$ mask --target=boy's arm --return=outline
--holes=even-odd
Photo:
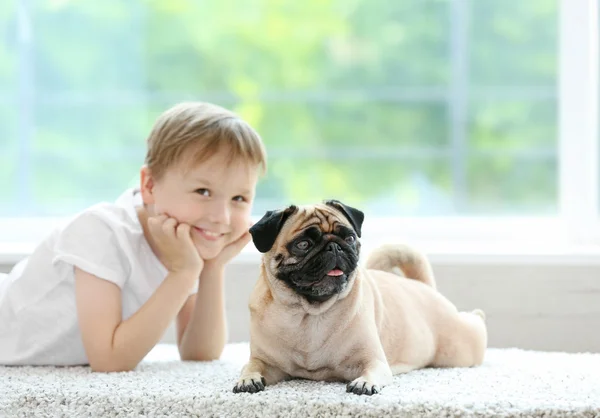
[[[97,277],[78,268],[75,268],[75,283],[78,319],[85,350],[92,370],[106,372],[132,370],[156,344],[161,338],[170,323],[181,309],[189,295],[190,285],[198,278],[186,272],[169,273],[157,290],[141,308],[127,320],[122,321],[121,289],[113,283]]]
[[[250,242],[251,236],[249,232],[245,232],[241,237],[223,249],[215,259],[205,261],[201,275],[197,294],[195,300],[191,297],[178,315],[177,321],[179,350],[182,360],[211,360],[219,358],[227,340],[227,333],[225,311],[224,282],[224,273],[225,265],[234,257]]]
[[[155,292],[138,311],[125,321],[122,321],[122,311],[121,292],[118,286],[77,268],[75,270],[77,312],[85,350],[92,369],[98,371],[123,371],[133,369],[161,338],[167,327],[181,309],[201,273],[204,264],[193,244],[190,233],[190,226],[164,214],[147,220],[148,229],[159,254],[169,273]]]
[[[227,339],[227,331],[225,313],[224,286],[224,267],[214,268],[206,265],[201,274],[197,295],[190,296],[177,318],[177,328],[179,352],[182,360],[191,360],[202,361],[219,359]]]

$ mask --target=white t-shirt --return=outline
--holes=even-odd
[[[85,353],[77,318],[74,273],[74,266],[105,280],[115,283],[122,290],[122,316],[124,321],[137,311],[152,295],[167,275],[167,271],[154,254],[145,238],[135,208],[141,204],[141,196],[130,188],[114,204],[102,203],[83,211],[64,226],[56,230],[35,249],[31,256],[17,264],[8,276],[0,275],[0,365],[80,365],[89,363]]]

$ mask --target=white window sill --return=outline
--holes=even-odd
[[[562,246],[542,244],[519,244],[514,242],[496,243],[483,242],[462,244],[454,242],[439,242],[418,246],[425,251],[432,263],[450,265],[492,265],[496,264],[505,265],[564,265],[600,266],[600,246]],[[0,243],[0,265],[11,266],[30,255],[36,244],[18,243]],[[260,262],[261,254],[250,244],[231,262],[235,264],[252,264]],[[363,260],[372,248],[377,246],[363,240],[362,247]]]

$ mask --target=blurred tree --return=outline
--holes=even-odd
[[[157,114],[181,100],[207,100],[234,109],[263,135],[269,154],[269,174],[260,184],[254,213],[292,202],[303,203],[334,197],[379,215],[514,214],[555,212],[557,205],[556,116],[557,0],[305,0],[224,0],[217,2],[142,0],[131,1],[61,0],[11,0],[0,5],[0,22],[6,41],[0,51],[0,215],[69,214],[101,199],[112,200],[126,187],[135,183],[146,150],[144,141]],[[29,18],[32,26],[31,63],[23,59],[23,15]],[[33,128],[29,136],[19,126],[19,104],[31,106]],[[32,101],[21,100],[23,81],[32,88]],[[29,64],[32,80],[24,79]],[[26,172],[28,183],[17,182]]]

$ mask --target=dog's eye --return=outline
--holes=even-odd
[[[305,240],[303,240],[296,243],[296,247],[301,250],[307,250],[310,246],[311,245],[309,241]]]
[[[345,241],[350,244],[353,244],[354,243],[356,239],[354,235],[349,235],[349,236],[345,238]]]

